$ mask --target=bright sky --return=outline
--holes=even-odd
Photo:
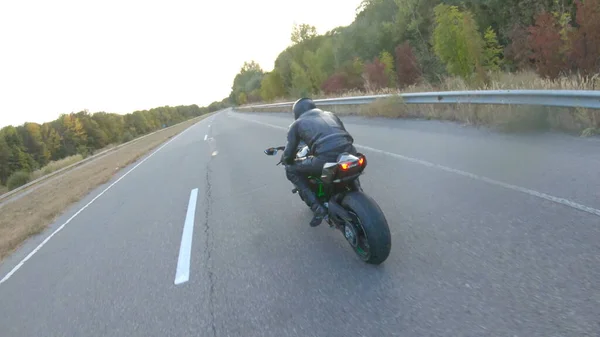
[[[0,2],[0,126],[19,125],[26,121],[42,123],[57,118],[59,114],[84,110],[124,113],[166,105],[195,104],[204,106],[228,96],[234,78],[245,61],[254,59],[266,70],[271,70],[276,57],[289,43],[293,23],[308,23],[316,26],[319,34],[336,27],[352,23],[359,0],[306,0],[302,1],[268,0],[223,0],[207,1],[163,0],[110,0],[96,1],[72,0],[55,0],[9,1]]]

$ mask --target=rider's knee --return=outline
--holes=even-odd
[[[293,169],[288,166],[286,166],[286,177],[290,180],[294,179],[297,175],[297,174]]]

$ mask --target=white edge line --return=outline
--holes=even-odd
[[[28,260],[44,246],[51,238],[65,227],[69,223],[79,214],[88,207],[101,196],[130,173],[143,163],[170,143],[189,130],[199,122],[203,121],[200,120],[169,140],[145,158],[120,177],[110,185],[101,192],[89,202],[80,209],[68,219],[45,239],[31,252],[21,261],[7,274],[0,280],[0,285],[6,281],[18,270],[22,267],[27,260]]]
[[[190,263],[194,223],[198,191],[198,188],[194,188],[191,192],[185,221],[183,230],[177,266],[176,275],[174,283],[176,286],[189,280]]]
[[[515,191],[521,192],[529,195],[553,202],[595,215],[600,216],[600,210],[598,209],[581,204],[575,202],[567,199],[558,197],[522,187],[506,183],[482,176],[437,164],[418,159],[405,156],[357,144],[355,144],[355,147],[364,149],[393,157],[429,167],[436,168],[448,172],[460,175]],[[233,116],[233,117],[245,120],[251,122],[279,129],[287,130],[287,128],[258,121],[239,116]]]

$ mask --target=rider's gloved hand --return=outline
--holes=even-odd
[[[281,160],[280,158],[281,163],[283,163],[285,165],[292,165],[294,162],[295,161],[291,158],[286,158],[282,152]]]

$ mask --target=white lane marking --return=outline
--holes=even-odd
[[[495,180],[482,176],[437,164],[436,164],[422,160],[384,151],[361,145],[355,145],[356,147],[391,156],[400,159],[426,166],[436,168],[448,172],[457,174],[477,180],[486,182],[493,185],[499,186],[516,191],[557,203],[589,213],[600,216],[600,210],[574,202],[564,198],[557,197],[533,190]]]
[[[182,236],[178,260],[176,274],[174,284],[177,285],[189,281],[189,276],[191,253],[194,224],[196,205],[197,202],[198,188],[194,188],[191,192],[185,221]]]
[[[204,138],[204,141],[206,141],[208,136],[207,133]]]
[[[0,280],[0,284],[1,284],[8,280],[16,271],[22,267],[27,260],[28,260],[36,253],[56,234],[60,231],[78,215],[111,188],[139,166],[170,143],[189,130],[197,124],[194,124],[168,141],[141,161],[106,188],[69,218],[43,241],[18,264],[6,275]]]
[[[464,171],[437,164],[414,158],[369,147],[363,145],[355,144],[355,147],[360,148],[404,160],[414,163],[442,170],[448,172],[453,173],[491,184],[527,194],[536,197],[560,204],[592,214],[600,216],[600,209],[593,208],[564,198],[557,197],[547,194],[526,188],[506,183],[489,178]],[[234,117],[259,124],[283,130],[287,130],[287,128],[237,116]]]

